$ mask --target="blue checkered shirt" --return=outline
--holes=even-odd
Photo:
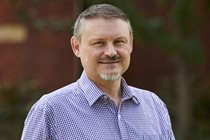
[[[123,94],[122,100],[119,107],[117,108],[113,100],[104,94],[101,90],[97,88],[95,84],[89,80],[84,71],[83,73],[78,81],[44,96],[37,102],[33,106],[28,114],[27,118],[26,118],[21,140],[77,140],[119,140],[121,139],[126,140],[173,140],[175,139],[172,131],[171,124],[167,109],[164,104],[155,94],[148,91],[128,86],[123,78],[121,83]]]

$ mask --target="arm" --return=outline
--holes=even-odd
[[[24,128],[22,133],[21,140],[45,140],[50,139],[50,127],[49,108],[46,104],[44,105],[40,105],[36,104],[31,108],[30,112],[29,112],[24,124]]]
[[[162,131],[167,135],[169,140],[175,140],[175,138],[173,132],[170,118],[168,110],[165,104],[157,95],[153,94],[152,95],[153,101],[154,101],[156,105],[156,109],[160,117],[160,123],[162,123],[163,129]]]

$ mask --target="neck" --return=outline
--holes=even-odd
[[[107,95],[113,99],[117,107],[119,106],[122,96],[121,87],[121,78],[119,78],[119,79],[111,81],[101,80],[101,82],[95,82],[93,81],[99,89],[105,93]]]

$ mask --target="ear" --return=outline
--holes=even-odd
[[[132,53],[133,49],[133,35],[130,36],[130,40],[131,52],[129,53]]]
[[[80,44],[78,40],[75,36],[72,36],[70,39],[71,46],[73,51],[76,56],[76,57],[80,57]]]

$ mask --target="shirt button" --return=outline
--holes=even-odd
[[[104,99],[107,100],[109,98],[106,96],[104,96]]]

